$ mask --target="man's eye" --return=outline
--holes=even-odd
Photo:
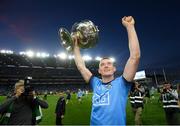
[[[109,62],[108,61],[108,65],[111,65],[113,63]]]

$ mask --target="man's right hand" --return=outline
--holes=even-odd
[[[72,38],[73,38],[73,44],[74,48],[73,46],[74,49],[79,49],[78,41],[79,39],[77,38],[79,37],[74,35]]]

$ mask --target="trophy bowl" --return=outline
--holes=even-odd
[[[98,40],[98,34],[99,30],[98,30],[97,26],[95,26],[93,22],[89,20],[84,20],[78,23],[76,23],[72,26],[71,33],[70,33],[64,28],[60,28],[59,31],[59,35],[61,40],[61,44],[67,51],[71,52],[73,49],[73,37],[77,37],[78,39],[78,43],[79,47],[83,49],[87,48],[91,48],[95,46],[97,44]]]

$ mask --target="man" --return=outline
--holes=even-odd
[[[55,111],[56,115],[56,125],[62,125],[62,120],[64,117],[65,113],[65,109],[66,105],[64,96],[62,95],[64,94],[60,94],[60,97],[58,101],[57,102]]]
[[[180,125],[180,107],[178,105],[178,94],[176,90],[172,89],[172,87],[170,83],[168,82],[164,82],[164,85],[162,94],[161,94],[163,105],[164,111],[165,109],[166,120],[169,126],[170,125]]]
[[[66,104],[68,104],[68,102],[69,102],[71,98],[71,94],[70,90],[67,90],[66,95]]]
[[[134,26],[135,22],[132,16],[122,17],[122,23],[127,30],[129,41],[130,56],[125,66],[124,71],[122,76],[116,78],[114,77],[114,73],[116,70],[115,66],[114,66],[112,61],[108,58],[104,58],[100,61],[99,65],[99,69],[98,71],[101,75],[101,79],[98,78],[93,76],[91,72],[87,69],[80,53],[80,49],[78,45],[78,39],[80,38],[74,37],[74,48],[73,50],[75,58],[75,62],[78,69],[86,82],[86,83],[90,83],[91,86],[93,90],[92,106],[91,119],[90,125],[125,125],[126,123],[126,106],[128,94],[129,91],[131,86],[130,82],[134,79],[135,74],[138,67],[139,62],[140,58],[140,49],[138,40]]]
[[[150,92],[148,87],[146,86],[144,86],[145,94],[144,92],[144,96],[145,100],[144,98],[146,105],[150,99]]]
[[[82,99],[81,99],[83,95],[83,91],[82,93],[81,89],[78,89],[77,96],[79,103],[82,103]]]
[[[4,113],[3,124],[14,125],[33,125],[37,124],[37,121],[41,119],[41,116],[39,112],[38,111],[40,106],[43,108],[48,108],[48,104],[46,102],[39,99],[35,96],[35,93],[33,89],[29,87],[26,89],[25,90],[24,82],[22,79],[15,84],[15,95],[12,97],[8,99],[2,104],[0,106],[0,113]],[[37,115],[38,114],[40,115]]]
[[[47,91],[45,91],[43,99],[46,100],[47,100],[47,93],[48,95]]]
[[[177,83],[177,87],[178,97],[178,104],[180,108],[180,82],[178,85]]]
[[[130,99],[132,110],[135,116],[134,121],[135,121],[135,125],[142,125],[142,116],[143,104],[143,100],[145,91],[143,86],[142,86],[137,82],[135,82],[134,85],[135,86],[134,89],[131,90],[130,95]]]

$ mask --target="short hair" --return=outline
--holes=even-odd
[[[107,59],[111,60],[110,57],[103,57],[100,61],[100,62],[105,59]]]
[[[139,84],[137,85],[142,85],[142,84],[135,80],[134,79],[131,83],[134,85]]]
[[[16,82],[15,86],[15,90],[18,86],[24,86],[24,80],[18,80],[20,81]]]
[[[108,57],[104,57],[99,61],[106,59],[111,59]]]
[[[172,85],[171,84],[169,81],[165,81],[164,80],[163,85],[168,84]]]
[[[103,57],[99,62],[99,66],[101,62],[102,61],[106,59],[112,60],[111,59],[110,57]],[[114,67],[115,66],[116,66],[115,62],[112,61]]]

